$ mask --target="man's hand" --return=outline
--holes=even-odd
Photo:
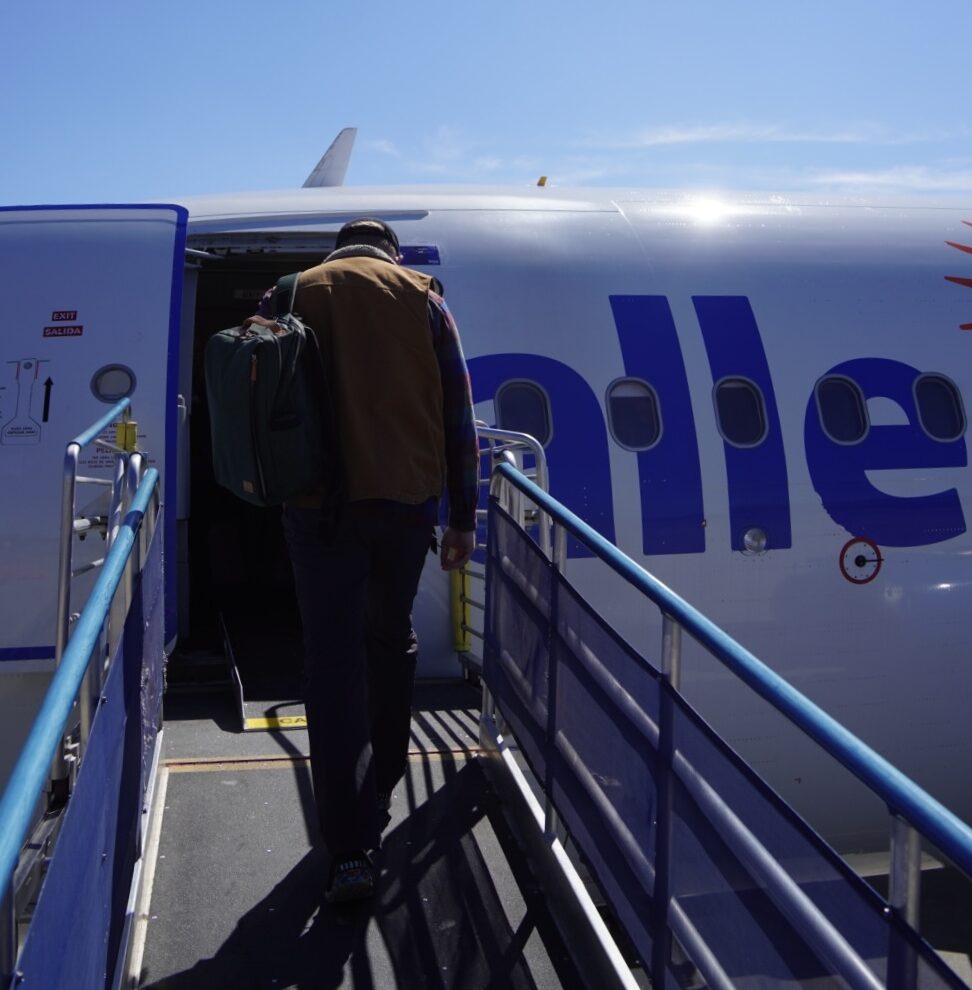
[[[264,317],[258,314],[254,314],[243,321],[242,325],[244,329],[248,328],[252,325],[256,325],[271,330],[275,335],[279,336],[286,333],[286,329],[278,324],[275,320]]]
[[[440,543],[440,559],[442,570],[449,571],[457,569],[464,565],[470,558],[475,549],[475,531],[464,532],[448,527],[444,531]]]

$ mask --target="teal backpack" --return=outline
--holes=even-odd
[[[293,312],[298,273],[280,278],[272,294],[273,322],[266,320],[217,332],[205,345],[204,364],[212,443],[212,461],[216,482],[242,499],[258,506],[276,506],[291,497],[337,486],[340,463],[328,375],[316,335]]]

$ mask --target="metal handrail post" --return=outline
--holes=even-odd
[[[79,747],[77,755],[79,761],[83,758],[90,732],[93,719],[94,693],[92,661],[97,652],[97,646],[89,657],[88,664],[81,685],[78,698],[79,720]]]
[[[550,557],[551,552],[557,553],[551,546],[551,532],[554,528],[553,519],[548,513],[538,507],[539,540],[541,549]],[[534,441],[533,453],[536,470],[536,483],[543,491],[549,491],[549,478],[545,453],[539,442]],[[561,527],[557,527],[563,542],[563,546],[566,546],[566,531]],[[566,551],[560,555],[563,565],[560,572],[564,574],[566,567]]]
[[[567,534],[565,529],[548,519],[548,525],[551,525],[553,529],[553,538],[552,557],[557,571],[562,575],[566,574],[568,558],[567,551]]]
[[[494,699],[486,679],[484,667],[484,675],[482,681],[482,692],[483,690],[479,735],[481,744],[485,746],[487,739],[487,729],[486,725],[488,721],[495,720],[497,712]],[[501,478],[496,473],[490,472],[488,498],[500,499],[503,483]]]
[[[493,472],[490,482],[489,494],[490,498],[495,498],[500,505],[503,505],[503,493],[508,486],[501,475]]]
[[[909,925],[917,930],[920,914],[920,835],[909,823],[899,816],[893,814],[891,834],[891,869],[889,881],[889,902]]]
[[[652,911],[653,917],[651,975],[653,987],[657,990],[664,990],[671,951],[671,930],[668,916],[671,897],[671,876],[672,822],[674,775],[674,703],[672,695],[679,690],[681,675],[681,626],[668,613],[663,613],[660,698],[659,707],[659,762],[654,883],[652,891]]]
[[[559,601],[559,588],[555,574],[562,574],[565,563],[565,553],[553,554],[550,564],[552,571],[549,627],[549,639],[547,645],[548,668],[547,689],[547,743],[546,772],[544,784],[544,833],[547,840],[551,841],[557,837],[559,817],[552,798],[557,748],[557,683],[558,664],[554,641],[558,633]],[[553,543],[563,551],[566,545],[560,538],[563,532],[562,527],[554,525]]]
[[[70,629],[70,593],[78,460],[82,446],[75,441],[68,444],[65,454],[63,473],[61,509],[61,534],[59,554],[55,640],[55,668],[59,667],[68,641]],[[65,739],[55,753],[49,773],[49,792],[54,801],[63,802],[67,797],[69,772],[65,755]]]
[[[111,492],[106,531],[106,550],[110,548],[113,541],[121,524],[127,499],[126,495],[127,473],[126,455],[118,452],[115,457],[113,467],[114,473],[111,488]]]
[[[128,454],[126,460],[127,467],[126,474],[126,508],[130,503],[136,492],[144,471],[144,457],[142,453],[137,451],[133,451]]]
[[[144,464],[144,457],[140,452],[134,451],[128,456],[126,485],[126,510],[138,488],[142,475]],[[144,559],[147,548],[145,530],[139,530],[141,559]],[[153,498],[153,512],[154,508],[154,496]]]
[[[505,490],[508,509],[516,524],[520,529],[525,529],[526,525],[526,500],[522,493],[517,489],[511,486],[507,486]],[[511,453],[507,450],[502,457],[508,462],[512,461],[513,465],[519,470]]]
[[[73,530],[75,511],[77,466],[81,447],[75,441],[67,446],[65,456],[61,508],[61,538],[58,574],[58,596],[55,659],[59,666],[68,639],[69,629],[70,589]]]
[[[680,691],[681,671],[681,639],[682,629],[679,623],[671,616],[666,613],[663,617],[662,662],[662,674],[674,691]]]
[[[136,535],[129,558],[120,582],[118,595],[107,616],[105,627],[105,653],[101,660],[102,667],[107,668],[115,654],[124,633],[125,623],[134,599],[136,577],[141,571],[146,551],[144,534],[149,527],[143,526]],[[148,506],[145,515],[149,516]]]
[[[888,902],[901,919],[916,932],[919,928],[920,910],[921,855],[920,835],[909,823],[897,814],[891,813],[891,864],[890,868]],[[914,948],[899,936],[895,928],[890,927],[891,944],[889,948],[889,977],[888,986],[896,990],[913,990],[917,985],[917,956]]]
[[[109,661],[114,654],[120,632],[131,605],[134,592],[134,576],[138,571],[130,566],[125,571],[119,594],[109,614],[105,644],[105,653],[99,665],[102,673],[102,680]],[[119,480],[118,517],[117,522],[113,521],[112,537],[122,523],[141,480],[144,464],[143,455],[137,452],[119,453],[115,464],[124,464],[124,472]],[[145,538],[146,530],[143,526],[139,531],[137,539],[137,546],[139,553],[139,567],[146,551]],[[153,494],[153,506],[156,498]]]

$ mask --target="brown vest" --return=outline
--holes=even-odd
[[[442,493],[445,480],[445,449],[442,384],[429,324],[428,295],[431,279],[423,274],[370,257],[351,257],[324,263],[300,274],[294,309],[319,336],[324,354],[331,353],[339,428],[349,501],[385,499],[416,505]]]

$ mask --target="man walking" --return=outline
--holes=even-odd
[[[478,486],[478,449],[468,375],[455,325],[430,276],[402,267],[396,233],[382,221],[364,218],[347,223],[338,234],[335,252],[299,277],[294,309],[318,336],[323,353],[329,355],[346,499],[333,526],[322,526],[321,494],[310,493],[285,504],[283,524],[294,572],[305,645],[305,692],[313,785],[321,833],[332,858],[324,896],[330,903],[368,897],[374,890],[374,871],[367,851],[378,847],[393,788],[405,772],[417,647],[411,611],[426,553],[434,546],[439,494],[447,491],[449,520],[441,538],[441,566],[448,571],[461,566],[473,553]]]

